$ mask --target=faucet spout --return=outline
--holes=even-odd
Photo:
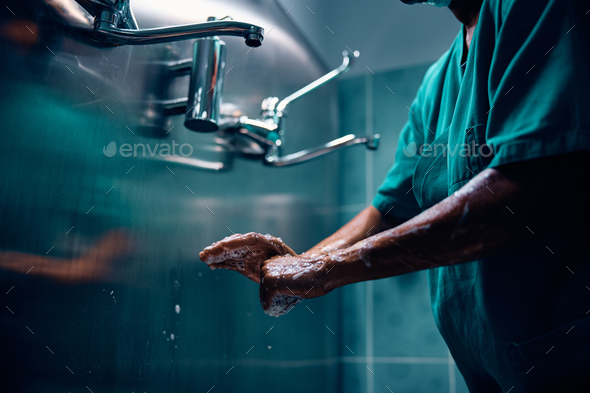
[[[94,37],[99,40],[108,42],[113,45],[142,45],[215,36],[240,36],[244,38],[247,46],[256,47],[261,46],[264,36],[264,29],[259,26],[231,20],[217,20],[194,24],[146,29],[134,29],[120,28],[119,13],[107,8],[102,8],[95,17]]]

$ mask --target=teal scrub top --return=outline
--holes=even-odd
[[[463,65],[463,32],[458,35],[450,48],[427,72],[410,108],[409,119],[401,133],[394,163],[372,202],[380,212],[403,218],[411,218],[457,191],[482,170],[520,161],[590,149],[590,12],[590,2],[579,0],[484,0],[469,52]],[[580,361],[586,372],[590,367],[590,293],[586,287],[590,282],[590,259],[588,255],[572,257],[573,243],[581,237],[578,227],[562,231],[535,235],[533,240],[495,257],[428,271],[433,313],[437,324],[470,388],[476,391],[506,391],[515,386],[524,392],[558,383],[569,376],[571,380],[580,373]],[[551,356],[544,353],[552,347]]]

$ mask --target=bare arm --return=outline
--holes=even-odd
[[[302,255],[324,254],[346,248],[372,235],[395,226],[404,221],[393,217],[383,217],[381,213],[374,206],[369,206],[362,211],[350,221],[333,234],[319,243]]]
[[[571,224],[572,213],[588,216],[588,209],[584,200],[588,198],[585,186],[581,181],[588,166],[588,151],[513,164],[497,169],[487,169],[476,176],[457,192],[421,214],[403,224],[362,240],[350,247],[315,257],[299,258],[274,258],[264,262],[262,269],[264,284],[261,288],[263,307],[278,293],[292,294],[306,298],[320,296],[338,287],[357,282],[394,276],[425,269],[465,262],[492,255],[526,240],[533,236],[527,226],[540,232],[559,228]],[[288,284],[291,291],[282,290]],[[296,269],[302,263],[305,269]],[[292,278],[299,273],[297,280]]]
[[[293,250],[283,243],[281,239],[267,235],[251,232],[244,234],[234,234],[204,249],[200,254],[201,260],[206,262],[211,268],[219,268],[237,271],[254,281],[260,284],[260,267],[263,262],[271,257],[288,255],[293,256],[297,255]],[[306,257],[324,255],[328,253],[348,247],[373,234],[394,226],[394,223],[404,222],[393,217],[383,218],[380,212],[372,206],[368,206],[354,218],[335,233],[301,255]]]

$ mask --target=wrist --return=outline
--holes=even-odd
[[[322,255],[323,268],[321,274],[323,274],[323,286],[329,291],[358,281],[358,279],[362,274],[360,270],[356,265],[359,260],[357,250],[348,248],[343,250],[335,250],[329,253]]]
[[[319,270],[316,275],[316,279],[321,287],[324,288],[325,292],[328,293],[340,286],[337,284],[336,275],[334,272],[335,264],[331,257],[331,253],[323,253],[321,254],[316,254],[313,258],[323,267]]]
[[[327,245],[321,246],[317,245],[300,255],[304,256],[320,258],[331,252],[335,250],[335,247],[332,245]]]

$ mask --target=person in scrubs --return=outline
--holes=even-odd
[[[587,245],[590,221],[589,195],[590,127],[590,3],[582,0],[440,0],[427,2],[437,6],[447,6],[464,25],[449,49],[427,72],[409,111],[409,118],[401,133],[394,163],[371,205],[338,231],[303,254],[297,254],[277,238],[253,233],[232,236],[204,249],[200,258],[212,266],[237,270],[260,284],[261,306],[272,315],[282,315],[302,299],[317,297],[348,284],[394,276],[427,269],[434,318],[471,392],[521,392],[590,391],[590,251]]]

